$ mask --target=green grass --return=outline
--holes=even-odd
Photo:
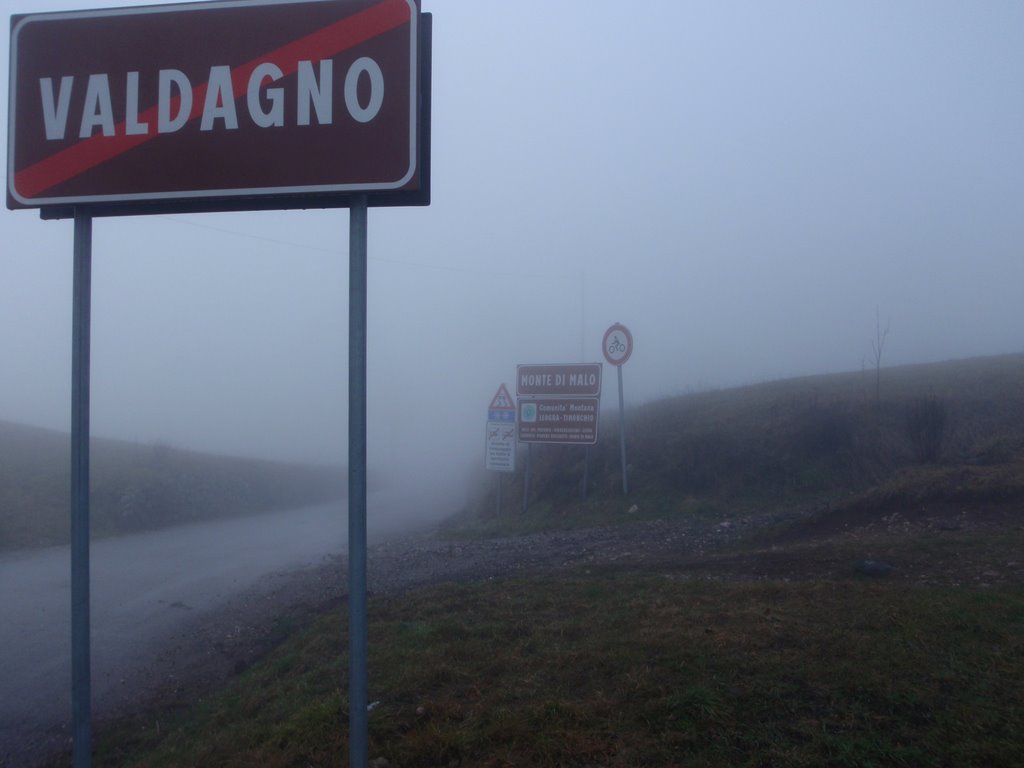
[[[453,540],[526,535],[557,530],[573,530],[657,519],[667,520],[682,519],[692,522],[722,520],[724,506],[713,500],[690,498],[675,498],[657,493],[647,493],[642,491],[626,497],[618,496],[597,498],[589,501],[557,505],[549,501],[539,501],[529,505],[525,513],[519,505],[513,509],[505,506],[502,514],[456,516],[445,521],[439,527],[439,534]]]
[[[1024,764],[1024,593],[1020,588],[976,590],[907,586],[852,579],[815,583],[719,583],[691,579],[680,573],[604,569],[565,576],[438,586],[391,599],[373,599],[370,606],[370,699],[381,703],[370,715],[370,757],[385,756],[392,766],[1006,766]],[[344,617],[331,614],[290,639],[222,691],[169,722],[136,721],[98,732],[96,766],[323,766],[345,764],[347,712],[343,650],[346,646]]]
[[[848,579],[857,576],[856,564],[863,561],[881,561],[893,567],[888,579],[904,584],[956,587],[989,587],[1021,582],[1024,570],[1021,554],[1024,550],[1024,530],[999,528],[956,532],[911,530],[906,532],[864,531],[822,539],[790,539],[791,531],[782,528],[775,539],[767,535],[750,537],[725,550],[681,557],[672,564],[673,571],[695,575],[712,574],[721,579],[773,579],[777,580]]]

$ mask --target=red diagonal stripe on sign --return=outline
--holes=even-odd
[[[299,61],[326,59],[409,22],[410,10],[405,0],[383,0],[369,8],[330,25],[232,69],[231,76],[233,91],[244,95],[250,74],[261,63],[275,63],[286,76],[297,71]],[[31,198],[157,137],[157,106],[152,106],[138,116],[138,123],[149,123],[148,133],[136,135],[126,135],[124,121],[115,126],[115,136],[94,135],[15,173],[15,190],[25,198]],[[193,105],[189,118],[190,122],[200,117],[208,85],[204,83],[193,88]],[[180,96],[171,100],[170,114],[176,114],[180,104]]]

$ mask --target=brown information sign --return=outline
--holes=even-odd
[[[516,391],[518,396],[567,396],[596,397],[600,395],[602,365],[598,363],[586,364],[540,365],[517,365]]]
[[[428,184],[425,140],[429,65],[421,49],[429,49],[429,15],[420,14],[418,0],[228,0],[211,2],[12,16],[7,203],[10,208],[122,205],[206,201],[202,209],[292,207],[267,204],[268,197],[323,201],[367,193],[373,206],[389,195],[404,195],[403,204],[425,202],[409,199]]]
[[[600,401],[596,398],[521,398],[518,402],[518,413],[519,441],[526,443],[593,444],[597,442]]]

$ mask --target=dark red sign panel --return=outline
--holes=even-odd
[[[8,206],[14,208],[207,200],[209,210],[226,200],[247,201],[279,195],[300,199],[416,193],[426,184],[424,82],[423,29],[430,19],[419,12],[418,0],[233,0],[229,1],[17,16],[12,18],[8,188]]]
[[[518,402],[519,415],[518,424],[518,438],[520,442],[531,443],[573,444],[589,445],[597,442],[600,401],[596,398],[521,398]]]
[[[600,363],[549,365],[530,365],[522,364],[517,366],[516,392],[521,396],[599,396],[601,391],[601,377],[602,367]]]

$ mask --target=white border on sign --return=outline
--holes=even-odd
[[[615,323],[606,330],[602,340],[602,351],[607,362],[615,367],[620,367],[626,363],[630,358],[633,350],[634,343],[632,334],[626,326],[620,323]],[[620,330],[624,335],[626,339],[626,347],[622,356],[621,360],[615,360],[608,350],[608,340],[611,335]]]
[[[401,178],[395,181],[364,184],[318,185],[291,187],[230,188],[214,190],[180,191],[161,193],[120,194],[39,198],[25,198],[18,194],[14,184],[14,167],[16,84],[16,72],[18,33],[29,23],[40,20],[56,20],[211,10],[215,7],[220,8],[284,5],[313,2],[332,2],[333,0],[213,0],[209,2],[80,11],[31,14],[20,20],[11,33],[9,78],[8,123],[8,190],[13,198],[24,206],[41,207],[76,203],[131,202],[212,198],[223,197],[288,195],[359,191],[384,191],[401,189],[415,174],[418,162],[417,149],[418,124],[417,117],[418,90],[416,77],[418,64],[418,15],[415,0],[404,0],[410,9],[410,104],[409,167]]]

